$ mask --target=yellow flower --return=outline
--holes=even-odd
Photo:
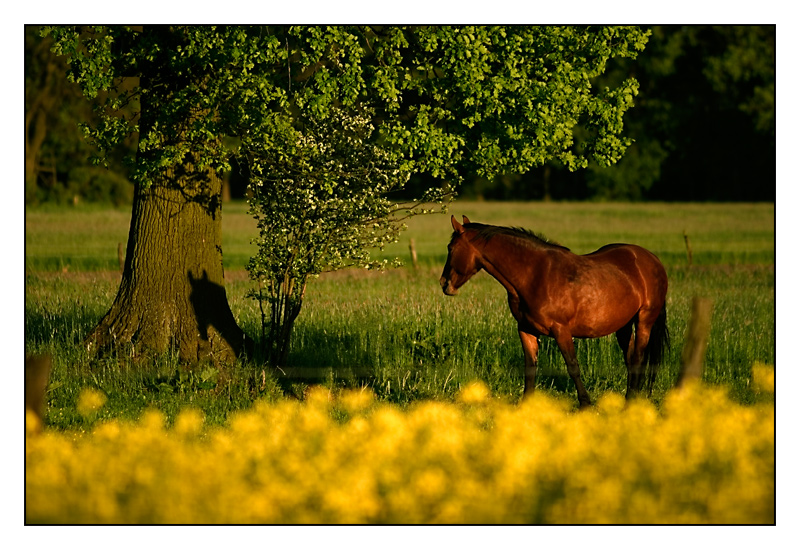
[[[461,403],[481,403],[475,407],[445,402],[421,402],[406,408],[374,402],[371,393],[343,392],[335,405],[355,412],[369,405],[369,414],[356,414],[345,423],[332,420],[336,412],[327,389],[314,389],[305,401],[262,402],[232,418],[226,427],[208,428],[206,437],[186,437],[205,430],[200,410],[180,411],[171,432],[164,429],[164,414],[147,410],[138,422],[110,421],[82,433],[44,429],[38,437],[26,438],[26,521],[33,523],[494,523],[774,523],[774,404],[746,406],[731,401],[725,391],[700,385],[669,393],[660,411],[644,399],[627,403],[620,394],[605,394],[591,412],[572,413],[572,401],[538,394],[516,406],[491,399],[485,384],[470,384],[459,395]]]
[[[105,404],[107,400],[106,395],[97,389],[89,388],[84,388],[79,395],[76,408],[80,415],[87,419],[92,419]]]
[[[621,394],[609,392],[601,396],[597,404],[597,409],[601,412],[609,416],[618,414],[625,408],[625,399]]]
[[[349,414],[356,414],[368,408],[373,403],[374,395],[371,390],[365,389],[358,391],[353,390],[343,392],[339,399],[342,406]]]
[[[461,402],[467,404],[477,404],[486,402],[490,396],[490,391],[487,385],[481,381],[475,381],[466,385],[458,394],[457,399]]]
[[[26,408],[25,412],[25,416],[26,436],[34,435],[41,432],[43,427],[41,420],[37,414],[31,410]]]
[[[163,429],[165,421],[165,417],[163,413],[155,409],[149,409],[144,412],[141,417],[139,423],[144,430],[153,433],[158,433]]]
[[[308,405],[321,408],[325,408],[329,407],[333,400],[333,397],[331,393],[327,388],[320,386],[313,386],[306,392],[305,400]]]
[[[174,426],[174,431],[178,434],[184,436],[190,436],[197,435],[202,428],[204,421],[202,412],[196,409],[185,409],[180,412],[176,418]]]
[[[100,424],[94,429],[93,434],[97,441],[102,441],[103,439],[111,441],[117,440],[122,432],[120,424],[117,420],[112,420]]]
[[[757,391],[762,391],[772,393],[774,393],[774,376],[775,374],[774,367],[768,366],[762,363],[758,362],[752,366],[752,375],[753,383]]]

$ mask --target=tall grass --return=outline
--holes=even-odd
[[[48,422],[61,428],[81,424],[74,405],[82,386],[99,387],[110,398],[103,414],[136,417],[147,407],[158,407],[171,418],[186,403],[204,409],[208,423],[224,423],[231,411],[246,407],[257,399],[278,400],[287,383],[299,393],[308,385],[320,383],[333,388],[369,386],[380,399],[405,404],[423,398],[450,399],[471,380],[482,379],[497,397],[516,402],[522,390],[522,352],[503,288],[486,274],[479,274],[454,298],[444,296],[437,284],[451,230],[447,216],[413,218],[402,241],[376,254],[409,260],[409,241],[414,238],[420,266],[377,273],[349,271],[325,275],[311,282],[296,328],[289,360],[289,380],[265,371],[258,362],[241,363],[225,373],[185,371],[170,354],[148,365],[133,364],[125,357],[97,359],[84,353],[81,341],[112,303],[119,282],[117,247],[125,244],[129,214],[114,209],[34,210],[26,213],[25,353],[51,353],[55,361],[49,394]],[[751,369],[754,362],[775,363],[774,205],[761,204],[628,204],[456,203],[450,210],[479,222],[526,227],[541,232],[578,253],[587,253],[609,242],[633,242],[653,250],[665,264],[669,274],[668,323],[673,345],[655,387],[655,399],[658,403],[675,380],[692,297],[699,294],[714,300],[711,338],[706,359],[705,378],[710,383],[727,385],[739,402],[752,402]],[[251,253],[255,226],[242,203],[224,206],[223,234],[228,298],[242,328],[255,338],[261,333],[256,303],[245,296],[250,284],[242,268]],[[585,385],[595,398],[606,392],[624,393],[626,372],[614,336],[576,342]],[[574,395],[574,389],[553,340],[541,338],[539,391]],[[684,233],[690,237],[693,265],[688,265]]]

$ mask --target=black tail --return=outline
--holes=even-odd
[[[651,395],[658,369],[670,347],[670,338],[666,320],[666,303],[651,330],[648,346],[645,351],[644,361],[647,365],[646,378],[648,395]]]

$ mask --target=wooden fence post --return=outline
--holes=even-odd
[[[692,250],[688,234],[687,235],[686,230],[684,230],[683,236],[684,238],[687,255],[688,263],[689,266],[692,266],[693,259],[692,254]]]
[[[49,379],[51,368],[51,359],[49,355],[35,356],[27,357],[25,361],[25,409],[33,412],[42,423],[44,419],[45,409],[45,395]]]
[[[418,264],[417,253],[415,244],[415,240],[412,238],[409,242],[409,248],[411,256],[413,266],[415,270],[418,269]]]
[[[702,379],[703,364],[711,327],[712,300],[707,298],[693,297],[692,310],[681,358],[681,369],[675,387],[682,387],[689,381]]]

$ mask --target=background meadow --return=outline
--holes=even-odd
[[[438,284],[451,231],[448,215],[414,217],[398,243],[375,255],[405,260],[406,266],[381,272],[349,270],[325,274],[310,282],[304,306],[296,326],[287,374],[266,372],[256,359],[221,373],[206,367],[187,372],[170,355],[135,367],[123,357],[96,359],[83,354],[81,340],[111,305],[119,280],[118,248],[125,246],[129,213],[113,209],[81,207],[74,209],[34,209],[26,214],[26,353],[50,353],[54,359],[48,421],[65,428],[81,419],[71,412],[78,390],[86,385],[98,387],[111,398],[106,414],[136,416],[148,405],[163,409],[171,419],[184,402],[201,403],[212,422],[223,422],[230,411],[250,405],[255,399],[280,399],[285,390],[300,395],[309,385],[324,384],[331,388],[370,388],[381,399],[404,404],[423,398],[449,398],[473,379],[485,381],[493,394],[515,402],[522,391],[522,351],[502,286],[481,272],[455,297],[444,297]],[[741,403],[752,402],[751,369],[754,362],[775,364],[774,205],[765,204],[488,203],[459,201],[450,206],[451,213],[485,223],[526,227],[542,233],[579,253],[588,253],[610,242],[635,242],[655,252],[665,264],[669,273],[668,323],[673,345],[659,376],[654,398],[657,404],[676,379],[692,296],[706,296],[714,301],[712,332],[706,359],[705,381],[726,386]],[[261,335],[258,304],[245,296],[251,284],[244,269],[256,228],[243,203],[229,203],[224,208],[223,241],[227,294],[241,327],[256,339]],[[607,391],[624,393],[625,371],[614,336],[593,340],[577,340],[578,357],[587,387],[594,398]],[[574,390],[554,341],[542,337],[539,384],[540,390],[573,396]],[[411,266],[409,243],[413,239],[418,256],[418,268]],[[684,234],[688,236],[693,256],[689,266]],[[217,399],[222,391],[229,399]]]

